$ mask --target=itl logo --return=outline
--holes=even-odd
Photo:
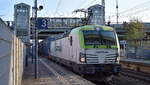
[[[110,52],[104,51],[98,51],[95,53],[108,53]]]

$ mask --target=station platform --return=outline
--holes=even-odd
[[[150,73],[150,60],[139,59],[125,58],[121,58],[120,63],[121,63],[123,68],[125,68],[137,71],[139,72]]]
[[[28,67],[25,68],[23,78],[22,85],[96,85],[91,82],[72,72],[57,64],[47,59],[41,58],[40,60],[39,58],[38,64],[39,62],[38,66],[39,64],[38,69],[39,67],[38,75],[39,73],[38,78],[39,79],[35,79],[34,76],[34,62],[32,63],[30,59]]]
[[[133,63],[146,65],[150,66],[150,60],[140,59],[127,58],[121,58],[121,60],[119,61],[124,62],[128,62]]]

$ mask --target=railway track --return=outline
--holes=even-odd
[[[110,82],[106,82],[102,81],[104,82],[93,81],[93,83],[95,83],[97,85],[116,85]]]
[[[75,74],[70,71],[67,70],[63,67],[62,67],[59,65],[51,61],[48,61],[45,59],[39,61],[48,69],[48,70],[54,74],[55,77],[56,75],[56,79],[60,81],[62,84],[60,85],[95,85],[95,84],[79,76]]]
[[[56,76],[60,76],[61,78],[60,80],[62,79],[63,81],[66,81],[66,82],[68,81],[71,83],[70,85],[72,84],[72,85],[82,85],[83,84],[83,85],[85,84],[87,85],[90,84],[90,85],[115,85],[110,82],[105,82],[105,81],[102,82],[102,81],[93,81],[88,79],[88,78],[84,77],[83,75],[82,76],[78,74],[79,73],[71,72],[71,74],[70,73],[69,71],[72,71],[73,70],[59,63],[51,60],[51,59],[49,63],[48,61],[46,62],[45,60],[44,62],[42,60],[43,64],[45,64],[46,67],[49,68],[49,70],[53,70],[51,68],[49,68],[49,66],[54,68],[55,67],[58,67],[54,69],[59,73],[54,73]],[[69,74],[72,75],[72,74],[76,74],[76,76],[74,76],[74,79],[73,76],[72,77],[69,77],[67,78],[67,77],[64,77],[60,75],[66,75],[66,74]],[[84,81],[84,83],[83,82],[81,82],[79,80],[83,80]],[[68,70],[68,71],[65,71],[65,69]],[[89,83],[89,82],[92,82],[92,83]],[[47,66],[48,64],[49,66]],[[64,68],[63,70],[62,68]],[[47,65],[46,65],[47,62]],[[89,81],[89,82],[86,81]],[[78,80],[78,79],[80,79]],[[45,62],[45,63],[44,63]],[[61,70],[60,70],[61,69]],[[80,83],[79,83],[80,82]],[[86,82],[87,82],[87,83]],[[67,84],[66,85],[67,85]]]
[[[134,78],[139,80],[142,81],[150,83],[150,74],[141,72],[139,72],[127,69],[123,69],[123,72],[122,70],[121,75]]]

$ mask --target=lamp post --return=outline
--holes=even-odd
[[[37,12],[38,10],[42,10],[43,8],[43,6],[41,6],[37,7],[37,0],[34,0],[34,8],[33,6],[34,12],[34,25],[35,23],[34,32],[35,46],[35,51],[34,49],[35,57],[35,79],[38,79],[38,30],[37,23],[38,25],[37,20]]]
[[[34,10],[34,21],[35,27],[34,28],[34,32],[35,46],[34,52],[35,54],[35,79],[38,79],[38,39],[37,35],[38,37],[37,32],[37,0],[34,0],[34,8],[33,6]]]
[[[117,14],[116,12],[117,23],[118,25],[118,17],[119,19],[118,8],[119,8],[118,5],[118,0],[116,0],[116,8]]]

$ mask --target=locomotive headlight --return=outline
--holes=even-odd
[[[81,53],[80,52],[80,57],[79,61],[83,63],[87,62],[86,61],[86,59],[85,54]]]
[[[81,57],[80,60],[80,62],[85,62],[87,60],[83,57]]]

